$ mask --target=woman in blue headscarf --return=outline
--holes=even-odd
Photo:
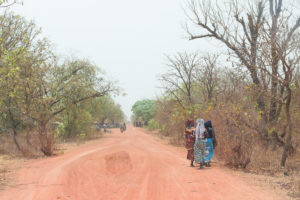
[[[207,120],[209,121],[205,122],[205,130],[206,128],[208,135],[207,133],[206,145],[206,149],[208,152],[208,156],[207,156],[204,158],[206,166],[209,167],[211,166],[210,163],[214,153],[214,148],[216,147],[217,143],[215,136],[215,134],[214,129],[213,129],[211,120]]]

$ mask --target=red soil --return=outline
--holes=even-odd
[[[75,149],[59,157],[49,158],[31,163],[18,172],[18,177],[16,185],[0,193],[0,200],[53,200],[57,199],[74,200],[123,199],[130,200],[136,199],[171,200],[195,199],[216,200],[226,199],[231,200],[267,200],[278,199],[270,192],[248,184],[245,180],[240,178],[229,171],[215,166],[201,170],[189,167],[189,161],[185,159],[186,153],[184,150],[160,143],[138,129],[129,126],[127,131],[122,134],[118,130],[114,130],[108,137],[97,144],[93,144]]]

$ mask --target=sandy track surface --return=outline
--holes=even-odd
[[[0,193],[0,200],[53,200],[57,199],[72,200],[102,200],[118,199],[131,200],[135,199],[172,200],[194,199],[217,200],[225,199],[232,200],[268,200],[277,199],[272,193],[250,185],[246,182],[228,171],[215,166],[201,170],[189,167],[189,162],[185,158],[186,155],[184,150],[160,143],[138,129],[129,126],[125,133],[121,134],[118,130],[114,130],[107,138],[97,144],[77,148],[61,156],[37,161],[28,165],[18,172],[18,179],[16,185]]]

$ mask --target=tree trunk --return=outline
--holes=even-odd
[[[10,107],[8,108],[8,112],[9,120],[10,120],[13,132],[13,140],[18,150],[19,151],[23,153],[17,140],[17,125],[16,123]]]
[[[13,139],[16,146],[18,150],[18,151],[22,152],[22,151],[19,144],[17,140],[17,132],[15,128],[13,128]]]
[[[279,30],[278,23],[280,16],[282,4],[282,0],[276,1],[275,6],[274,4],[274,0],[270,0],[270,14],[272,17],[272,24],[270,32],[271,52],[272,60],[271,68],[272,67],[271,89],[271,98],[269,116],[269,122],[276,122],[276,120],[277,104],[278,104],[276,99],[278,95],[278,64],[280,60],[278,53],[277,40],[278,42],[277,34]]]
[[[290,151],[292,148],[292,123],[290,113],[290,105],[291,101],[292,93],[291,89],[288,86],[287,91],[287,100],[285,108],[287,120],[288,131],[287,138],[285,143],[283,152],[281,160],[281,166],[284,167],[285,167],[286,161]]]
[[[54,138],[52,134],[50,134],[47,127],[48,121],[41,121],[43,122],[39,122],[39,139],[41,144],[41,148],[40,150],[45,154],[43,155],[49,156],[53,155],[54,145]]]
[[[273,77],[276,76],[277,76],[277,69],[275,73],[275,68],[273,72],[272,71],[273,78],[272,76],[271,86],[272,84],[271,89],[271,100],[270,105],[269,118],[269,122],[271,123],[276,122],[277,110],[278,110],[277,105],[277,98],[276,100],[277,95],[278,91],[277,93],[278,87],[278,82],[277,78]]]
[[[271,38],[271,42],[272,62],[272,69],[271,88],[271,98],[269,116],[269,120],[270,122],[274,122],[276,117],[277,105],[277,99],[276,99],[278,95],[278,65],[279,59],[276,47],[276,27],[275,27],[273,28],[272,29]],[[274,26],[278,26],[276,22]]]

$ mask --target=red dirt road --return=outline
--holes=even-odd
[[[61,156],[37,161],[30,164],[18,172],[19,176],[16,185],[9,189],[0,193],[0,200],[53,200],[58,199],[71,200],[120,200],[148,199],[155,200],[182,200],[186,199],[190,200],[194,199],[213,200],[269,200],[276,199],[271,193],[249,185],[242,179],[232,174],[228,171],[215,166],[201,170],[189,167],[189,162],[185,158],[186,155],[184,150],[160,143],[138,129],[129,126],[128,129],[123,135],[117,129],[105,139],[96,144],[80,147]]]

